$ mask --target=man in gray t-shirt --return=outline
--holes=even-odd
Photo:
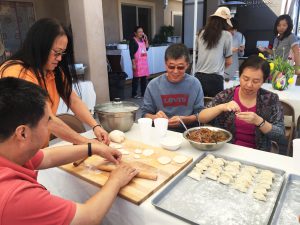
[[[198,119],[197,114],[204,108],[203,103],[203,93],[201,85],[198,79],[185,73],[185,71],[188,67],[189,63],[189,52],[185,45],[181,44],[174,44],[167,49],[165,55],[166,73],[154,79],[148,84],[144,97],[144,103],[141,109],[142,111],[142,117],[154,119],[157,118],[164,118],[168,119],[168,127],[172,130],[181,132],[185,130],[180,123],[180,117],[187,126],[198,126]]]

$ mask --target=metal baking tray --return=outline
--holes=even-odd
[[[300,216],[300,176],[298,175],[290,174],[285,182],[283,190],[276,208],[272,221],[271,225],[299,225],[298,217]]]
[[[268,224],[275,206],[278,196],[285,178],[285,171],[225,156],[217,154],[211,154],[217,157],[225,158],[225,160],[238,161],[245,165],[255,166],[259,169],[268,169],[275,173],[275,178],[270,191],[267,195],[267,201],[264,202],[254,199],[252,195],[253,187],[246,193],[242,193],[226,185],[204,178],[198,181],[186,176],[195,166],[195,165],[209,153],[205,153],[196,160],[160,193],[152,200],[152,204],[157,208],[180,219],[192,224],[211,225],[261,225]]]

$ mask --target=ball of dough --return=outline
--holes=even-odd
[[[121,143],[125,140],[125,133],[121,131],[117,130],[114,130],[109,133],[109,138],[112,142]]]

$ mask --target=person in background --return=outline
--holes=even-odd
[[[169,129],[174,131],[183,132],[185,128],[181,125],[179,117],[188,127],[199,126],[197,116],[200,111],[204,108],[203,103],[203,91],[200,83],[196,78],[185,73],[185,72],[189,65],[189,52],[187,48],[184,44],[173,44],[166,49],[165,58],[166,73],[152,80],[147,87],[144,98],[143,105],[141,109],[143,117],[154,119],[157,118],[165,118],[169,120],[168,125]]]
[[[274,57],[279,56],[286,60],[294,58],[294,65],[299,67],[300,65],[299,43],[296,36],[292,32],[293,27],[293,23],[291,18],[289,15],[285,14],[284,15],[280,15],[276,20],[274,26],[274,30],[273,30],[275,37],[273,44],[273,49],[258,47],[259,51],[268,53]],[[298,67],[296,70],[296,74],[300,76],[300,70]]]
[[[70,225],[83,224],[99,224],[111,206],[121,187],[125,186],[137,173],[137,170],[121,162],[121,153],[99,142],[97,144],[73,145],[41,149],[48,138],[48,131],[47,126],[51,121],[50,110],[46,102],[48,97],[47,92],[40,87],[30,82],[20,79],[10,77],[0,79],[0,184],[0,203],[1,225],[58,224]],[[83,203],[76,203],[53,195],[42,185],[37,182],[38,170],[46,169],[59,166],[73,162],[93,154],[98,155],[117,165],[117,169],[113,171],[105,184],[99,192]]]
[[[195,72],[196,70],[195,76],[200,80],[203,90],[205,96],[214,97],[218,93],[224,89],[224,70],[232,64],[232,35],[227,31],[229,26],[232,27],[231,21],[230,20],[231,16],[230,11],[227,7],[219,7],[214,14],[210,16],[208,22],[198,36],[197,41],[198,59],[196,65]]]
[[[203,123],[210,123],[215,126],[225,129],[231,132],[233,136],[232,143],[243,146],[267,151],[271,151],[271,141],[278,141],[283,138],[285,132],[283,110],[277,94],[271,92],[261,88],[262,85],[268,77],[270,73],[270,67],[267,61],[255,55],[251,56],[242,63],[239,70],[240,78],[240,86],[236,86],[225,90],[216,95],[213,99],[207,106],[207,108],[202,110],[199,115],[199,120]]]
[[[77,78],[74,66],[73,48],[71,36],[61,23],[55,19],[45,18],[39,20],[30,28],[24,41],[20,49],[0,66],[0,77],[15,77],[32,82],[40,86],[48,92],[49,98],[47,105],[49,109],[51,120],[48,127],[50,132],[59,138],[75,144],[81,144],[91,142],[98,142],[95,140],[90,140],[77,133],[56,116],[59,103],[61,97],[66,104],[73,112],[78,119],[93,128],[94,133],[98,140],[107,144],[109,143],[108,134],[97,122],[92,116],[87,107],[72,89],[72,82],[76,82]],[[48,146],[48,141],[46,141],[44,146]]]
[[[226,78],[232,80],[236,73],[238,73],[239,69],[239,57],[241,57],[244,55],[245,45],[245,38],[243,34],[238,31],[238,23],[236,19],[234,18],[231,19],[232,27],[230,27],[228,31],[232,34],[233,39],[232,46],[232,64],[228,67],[225,70],[224,78]]]
[[[134,36],[130,41],[129,46],[130,55],[132,62],[133,75],[132,84],[132,98],[139,98],[143,97],[146,89],[147,83],[147,78],[149,75],[149,71],[147,57],[147,49],[149,48],[149,44],[147,36],[143,33],[143,28],[139,26],[135,27]],[[141,95],[140,97],[137,93],[138,87],[139,80],[140,81],[140,85]]]

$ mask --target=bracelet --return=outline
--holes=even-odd
[[[88,155],[89,157],[92,156],[92,152],[91,143],[88,143]]]
[[[265,119],[263,119],[263,121],[258,125],[255,127],[261,128],[265,123]]]
[[[93,126],[92,130],[94,131],[95,128],[99,126],[99,127],[103,127],[99,124],[98,124],[94,126]]]

